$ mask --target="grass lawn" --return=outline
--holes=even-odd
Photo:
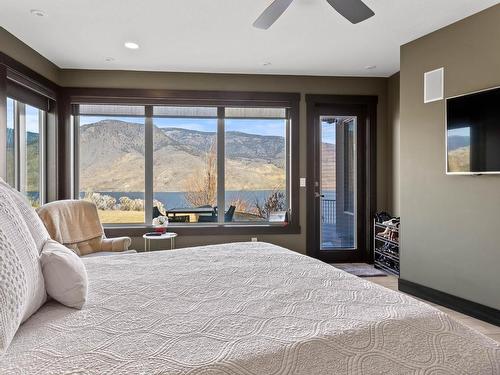
[[[109,210],[99,210],[98,212],[100,219],[103,224],[116,224],[125,223],[129,224],[136,223],[144,223],[144,211],[131,211]]]
[[[98,213],[102,224],[140,224],[144,223],[144,211],[132,211],[110,210],[99,210]],[[253,214],[246,213],[236,212],[234,217],[234,221],[263,221],[263,219]],[[190,223],[197,223],[197,215],[191,214],[190,217]]]

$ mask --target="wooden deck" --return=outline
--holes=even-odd
[[[353,231],[349,228],[344,228],[340,225],[335,224],[323,223],[321,228],[322,232],[321,244],[321,248],[326,250],[330,249],[334,250],[337,248],[349,248],[354,247],[354,235]]]

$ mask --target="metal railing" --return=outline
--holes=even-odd
[[[322,199],[321,203],[322,209],[322,223],[325,224],[336,224],[336,200],[334,199]]]

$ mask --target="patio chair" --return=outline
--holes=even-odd
[[[217,209],[215,206],[212,216],[202,215],[198,217],[198,222],[205,222],[203,223],[212,222],[217,222],[218,220]],[[227,222],[232,222],[236,207],[232,205],[231,205],[228,210],[225,214],[224,217],[224,221]]]

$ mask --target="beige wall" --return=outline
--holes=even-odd
[[[14,59],[22,63],[34,71],[54,82],[58,82],[59,77],[58,76],[60,70],[57,66],[48,60],[1,27],[0,28],[0,52],[2,52]]]
[[[388,117],[387,140],[387,161],[390,165],[387,169],[387,206],[391,214],[395,216],[400,216],[400,150],[400,74],[399,72],[388,78]]]
[[[387,162],[388,153],[387,130],[387,78],[316,77],[296,76],[202,74],[120,71],[61,70],[2,29],[0,29],[0,42],[6,40],[1,46],[1,51],[27,65],[32,69],[63,86],[68,87],[150,88],[156,89],[203,90],[266,91],[281,92],[297,92],[302,94],[300,113],[300,176],[305,177],[307,172],[306,157],[306,136],[307,132],[305,94],[330,94],[375,95],[379,97],[378,112],[377,155],[378,159],[377,166],[377,205],[379,209],[388,209],[388,193],[387,174],[392,165]],[[300,217],[301,235],[276,235],[256,236],[261,240],[272,242],[303,253],[306,249],[306,201],[305,188],[301,188],[300,197]],[[252,236],[181,236],[177,242],[178,246],[184,246],[235,241],[247,241]],[[141,247],[143,242],[139,239],[134,239],[134,246]]]
[[[487,10],[401,47],[401,191],[402,247],[401,275],[404,279],[495,308],[500,308],[500,176],[446,176],[445,171],[445,101],[423,104],[423,73],[438,68],[445,67],[445,96],[451,96],[500,85],[500,4]]]

